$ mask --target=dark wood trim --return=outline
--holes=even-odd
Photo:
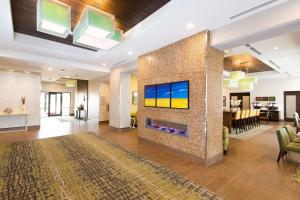
[[[25,130],[25,126],[20,126],[22,127],[16,127],[4,128],[0,128],[0,132],[5,132],[20,131],[25,131],[24,128]],[[30,130],[36,130],[40,129],[40,125],[37,125],[33,126],[29,126],[27,127],[29,131]]]
[[[109,120],[105,121],[99,121],[98,123],[101,125],[105,125],[109,124]]]
[[[249,96],[249,109],[251,107],[250,100],[251,102],[251,97],[250,92],[246,92],[242,93],[230,93],[230,96],[229,103],[232,98],[232,96],[237,96],[238,98],[238,100],[243,100],[243,96]],[[241,105],[242,106],[243,105],[243,101]],[[241,109],[243,109],[242,107]],[[231,108],[231,105],[230,106]]]
[[[286,96],[291,95],[295,95],[296,97],[296,112],[300,113],[300,91],[284,91],[283,95],[284,97],[284,121],[291,122],[295,121],[294,120],[293,118],[287,118],[286,113]]]
[[[64,92],[48,92],[48,117],[57,116],[62,116],[62,93]],[[60,114],[50,114],[50,101],[51,97],[50,99],[51,94],[54,95],[52,94],[58,95],[56,94],[60,94],[60,98],[61,96],[60,101],[61,103],[60,106],[61,104],[60,109]],[[57,101],[57,99],[54,100]]]

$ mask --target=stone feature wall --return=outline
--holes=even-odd
[[[205,163],[210,163],[222,157],[222,123],[222,87],[223,65],[223,53],[209,46],[209,32],[202,32],[172,44],[139,57],[138,68],[138,87],[139,94],[138,117],[138,132],[140,138],[166,146],[189,155]],[[181,81],[189,80],[189,110],[161,108],[154,108],[144,107],[144,86],[147,85]],[[168,121],[181,124],[186,124],[189,136],[185,138],[150,129],[145,126],[146,118],[152,118],[157,120]]]

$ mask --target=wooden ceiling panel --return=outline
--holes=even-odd
[[[139,23],[159,9],[171,0],[59,0],[71,6],[72,10],[71,14],[72,18],[72,31],[77,23],[85,7],[89,5],[100,9],[115,16],[115,26],[125,32],[132,28]],[[16,32],[57,42],[75,46],[72,41],[72,36],[68,35],[67,39],[60,38],[36,31],[36,10],[37,0],[11,0],[12,14],[13,15],[14,31]]]
[[[239,70],[250,73],[255,73],[259,72],[270,71],[275,70],[263,62],[256,58],[250,54],[245,53],[243,54],[235,55],[227,57],[224,58],[224,69],[227,71],[235,71]]]

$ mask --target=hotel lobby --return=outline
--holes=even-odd
[[[300,105],[300,2],[296,0],[247,0],[243,1],[165,0],[136,1],[102,0],[1,0],[0,5],[1,30],[0,35],[0,145],[0,199],[180,199],[218,200],[223,199],[263,199],[294,200],[300,197],[300,127],[299,121]]]

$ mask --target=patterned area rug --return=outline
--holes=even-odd
[[[299,163],[297,167],[296,167],[292,177],[292,181],[296,182],[296,183],[300,184],[300,165]]]
[[[17,143],[0,145],[0,199],[98,199],[111,200],[132,199],[136,200],[141,199],[178,199],[182,200],[193,199],[213,200],[217,199],[221,199],[208,190],[161,166],[156,163],[146,159],[139,155],[123,149],[119,146],[106,141],[91,133],[84,133],[80,134],[59,137],[41,140],[21,142]]]
[[[229,134],[229,137],[238,139],[243,140],[247,140],[252,138],[272,128],[272,126],[265,125],[261,125],[261,126],[254,128],[248,131],[236,134],[236,131],[234,130],[231,131],[231,134]]]

